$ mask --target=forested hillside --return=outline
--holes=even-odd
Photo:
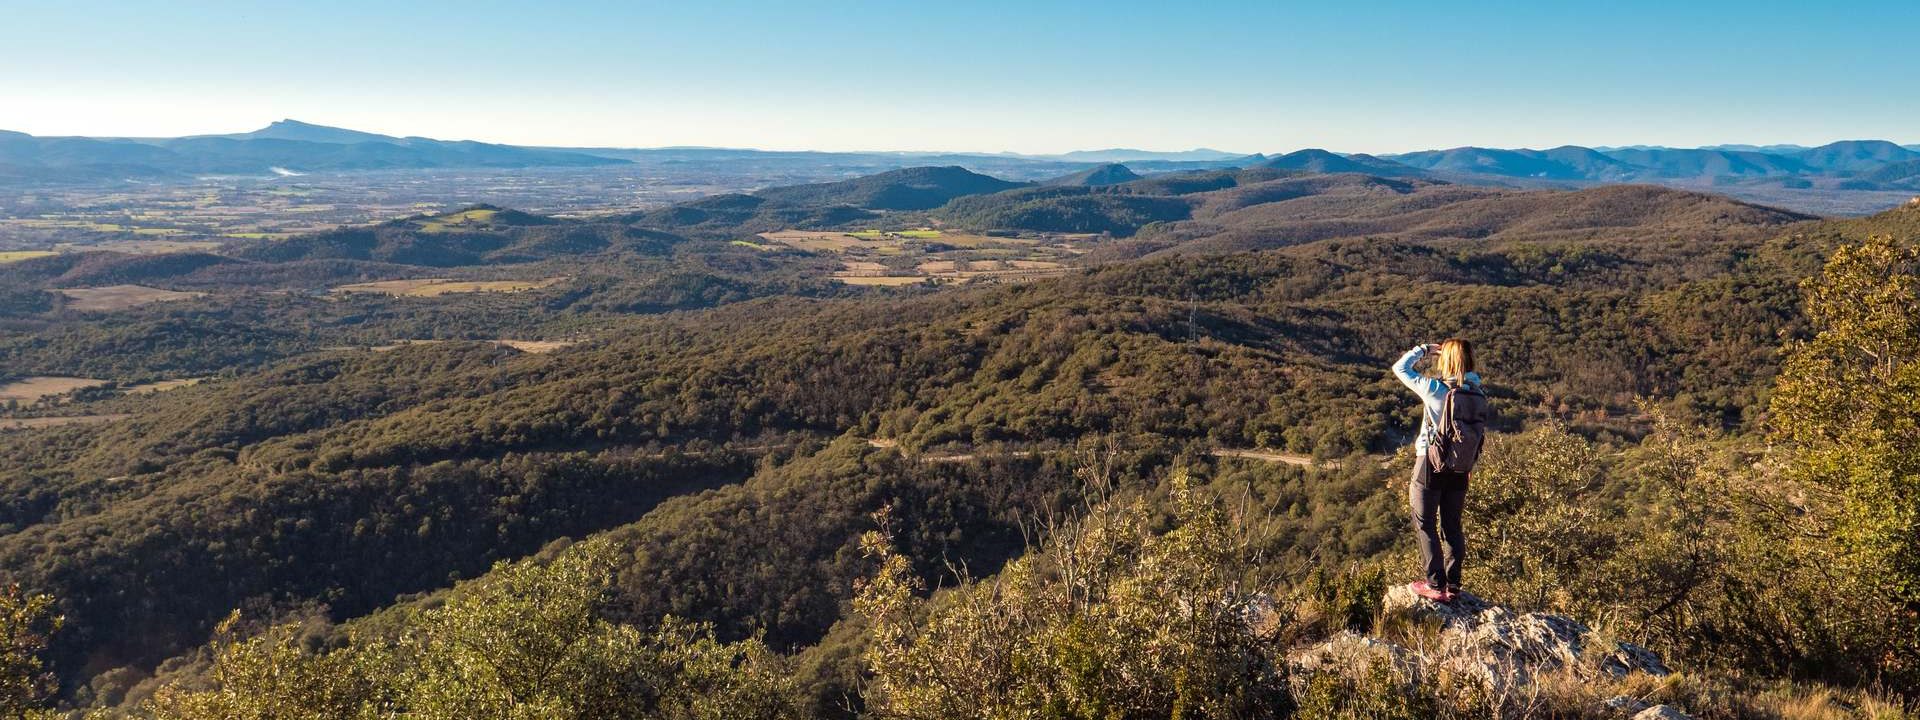
[[[1404,575],[1404,472],[1417,415],[1385,365],[1415,342],[1472,337],[1500,412],[1501,453],[1475,520],[1497,528],[1474,583],[1521,608],[1583,613],[1703,674],[1694,685],[1663,690],[1718,717],[1764,717],[1765,693],[1821,682],[1862,703],[1916,698],[1911,619],[1863,628],[1871,614],[1914,607],[1885,581],[1910,565],[1905,484],[1885,494],[1847,454],[1869,442],[1892,464],[1899,443],[1844,424],[1788,366],[1887,385],[1875,416],[1902,428],[1904,386],[1854,362],[1870,340],[1912,351],[1911,245],[1920,234],[1920,208],[1829,222],[1707,195],[1631,185],[1570,192],[1468,188],[1430,180],[1262,169],[1155,176],[1108,185],[1018,186],[952,169],[712,198],[619,218],[562,221],[489,206],[177,257],[55,256],[8,265],[0,377],[85,374],[117,383],[16,410],[20,419],[91,414],[111,421],[0,431],[0,580],[54,599],[65,626],[44,634],[57,703],[154,718],[278,717],[249,701],[359,715],[583,717],[781,717],[924,712],[969,645],[1014,647],[984,619],[1013,611],[1057,644],[994,656],[1043,689],[977,697],[977,716],[1150,717],[1176,706],[1172,677],[1220,678],[1221,667],[1286,666],[1285,646],[1373,628],[1383,579]],[[1066,276],[1027,283],[886,289],[832,283],[833,255],[764,244],[756,233],[798,227],[857,231],[934,223],[976,231],[1100,233]],[[1147,585],[1224,598],[1225,586],[1293,608],[1281,639],[1250,640],[1224,628],[1166,640],[1187,666],[1143,670],[1142,688],[1100,687],[1076,663],[1147,663],[1112,644],[1174,597],[1127,595]],[[1443,695],[1379,678],[1246,678],[1271,716],[1342,717],[1329,682],[1419,708]],[[1769,511],[1833,529],[1779,556],[1793,598],[1755,592]],[[109,312],[75,310],[60,290],[113,282],[202,295]],[[1100,543],[1137,570],[1095,569],[1099,591],[1057,590],[1055,569]],[[1822,557],[1843,558],[1850,600],[1837,600],[1810,575]],[[352,286],[427,279],[499,290],[441,294]],[[1881,298],[1870,319],[1818,310],[1825,297]],[[120,385],[192,376],[198,384],[138,395]],[[473,674],[479,648],[498,649],[498,672]],[[1766,437],[1813,455],[1767,454]],[[1565,589],[1606,584],[1607,602]],[[564,343],[538,353],[504,340]],[[1199,716],[1249,716],[1224,704]],[[1864,328],[1890,337],[1835,338]]]

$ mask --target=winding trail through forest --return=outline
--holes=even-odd
[[[1339,460],[1317,460],[1307,455],[1254,448],[1218,448],[1208,452],[1215,457],[1229,457],[1323,469],[1337,469],[1342,465]],[[1036,451],[1009,451],[994,453],[969,451],[919,455],[918,459],[928,462],[966,462],[981,457],[1022,458],[1034,456]],[[898,441],[874,438],[866,440],[870,446],[878,448],[898,448]]]

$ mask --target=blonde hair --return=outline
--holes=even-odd
[[[1471,344],[1463,338],[1453,337],[1442,342],[1435,364],[1435,371],[1441,379],[1459,383],[1465,382],[1466,374],[1476,370]]]

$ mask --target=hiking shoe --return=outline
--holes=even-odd
[[[1435,587],[1424,581],[1415,581],[1408,584],[1407,588],[1417,596],[1434,602],[1443,603],[1451,602],[1452,597],[1443,590]]]

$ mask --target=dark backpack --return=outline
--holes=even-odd
[[[1456,385],[1449,383],[1449,389],[1444,399],[1439,421],[1427,450],[1427,458],[1432,471],[1469,473],[1479,458],[1484,442],[1487,424],[1491,421],[1493,414],[1488,398],[1476,385]]]

